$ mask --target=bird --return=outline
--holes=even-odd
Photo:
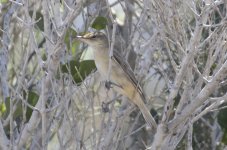
[[[121,56],[117,50],[113,50],[113,54],[112,57],[108,57],[110,56],[110,45],[107,37],[105,33],[98,31],[94,31],[96,32],[90,32],[83,35],[79,35],[75,38],[91,47],[94,55],[94,61],[97,69],[99,73],[100,73],[104,80],[109,81],[112,83],[112,88],[118,93],[126,97],[139,108],[144,118],[147,123],[152,129],[156,129],[157,127],[156,121],[154,119],[150,113],[148,108],[146,106],[144,101],[146,100],[142,89],[135,77],[134,73],[129,65],[125,60],[122,55]],[[111,69],[109,70],[110,66],[109,65],[110,60],[111,62]]]

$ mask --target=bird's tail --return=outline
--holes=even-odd
[[[148,109],[140,96],[138,97],[137,95],[137,100],[136,98],[135,103],[139,108],[142,113],[144,118],[147,123],[152,129],[156,129],[157,127],[156,121],[154,119],[150,113]]]

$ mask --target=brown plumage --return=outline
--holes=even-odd
[[[149,111],[144,102],[145,101],[145,97],[143,93],[142,89],[136,79],[132,70],[128,64],[117,51],[114,50],[112,59],[111,70],[109,78],[111,82],[119,86],[113,86],[114,90],[115,90],[121,94],[128,97],[134,104],[138,106],[143,115],[144,118],[148,124],[151,128],[155,128],[157,127],[156,123],[154,119],[151,115]],[[109,47],[108,40],[105,34],[101,32],[93,32],[91,33],[86,34],[83,36],[77,36],[78,39],[92,47],[94,52],[94,58],[97,69],[104,78],[106,80],[108,80],[109,64]]]

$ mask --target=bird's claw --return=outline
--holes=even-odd
[[[109,89],[113,87],[110,85],[114,84],[110,81],[106,81],[105,83],[105,87],[109,90],[111,90]]]
[[[114,87],[112,85],[116,86],[120,88],[121,88],[123,87],[115,83],[110,81],[106,81],[105,83],[105,87],[109,90],[111,90],[109,89]]]
[[[106,113],[109,112],[109,106],[108,108],[109,103],[102,102],[102,112]]]

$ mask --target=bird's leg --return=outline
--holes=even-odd
[[[109,112],[110,108],[109,110],[109,102],[105,103],[107,102],[102,102],[102,106],[101,104],[102,108],[102,112],[106,113]]]
[[[110,108],[109,110],[109,105],[114,102],[118,99],[120,99],[118,98],[122,95],[120,95],[111,100],[106,102],[102,102],[101,108],[102,106],[102,112],[106,113],[109,112]]]
[[[110,81],[105,81],[105,86],[107,90],[111,90],[109,89],[112,88],[111,84],[112,86],[112,82]]]
[[[109,105],[117,99],[112,99],[114,100],[111,100],[107,102],[102,102],[102,111],[105,113],[109,112]]]
[[[116,87],[122,88],[122,86],[115,83],[111,81],[107,81],[105,82],[105,86],[109,91],[111,87],[112,89],[113,87],[114,86],[118,86]],[[113,85],[113,86],[112,87],[112,85]]]
[[[112,100],[107,102],[102,102],[102,111],[106,113],[107,112],[109,112],[109,104],[110,104],[116,100],[116,98]],[[109,81],[105,81],[105,86],[107,90],[111,90],[110,89],[114,87],[112,86],[118,86],[116,87],[123,88],[121,86],[113,82]]]
[[[102,112],[106,113],[109,112],[110,108],[109,110],[109,104],[112,103],[112,100],[107,102],[102,102],[101,108],[102,106]],[[104,82],[105,86],[105,87],[107,90],[107,91],[111,90],[109,89],[112,88],[112,84],[111,86],[112,82],[110,81],[106,81],[108,80],[104,81],[105,83]]]

